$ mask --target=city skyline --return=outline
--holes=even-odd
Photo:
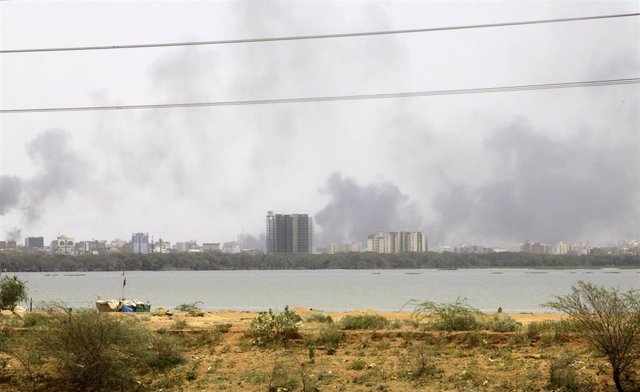
[[[258,240],[264,232],[264,211],[303,211],[314,217],[316,244],[362,241],[374,231],[421,231],[428,234],[430,248],[465,242],[511,248],[526,240],[607,243],[640,237],[640,122],[638,84],[612,86],[351,101],[246,106],[81,112],[0,114],[0,237],[12,232],[49,238],[65,233],[80,238],[118,238],[142,230],[168,238],[231,241],[241,232]],[[640,75],[637,17],[451,31],[249,44],[70,52],[2,54],[0,108],[120,105],[178,102],[228,101],[445,90],[631,78]],[[182,6],[168,2],[103,2],[87,6],[68,3],[2,2],[2,45],[4,49],[169,42],[338,33],[468,25],[637,12],[637,2],[363,2],[258,3],[221,1]]]

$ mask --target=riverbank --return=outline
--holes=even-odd
[[[608,363],[605,358],[594,354],[580,334],[575,332],[562,315],[550,313],[517,313],[503,314],[522,324],[506,332],[487,329],[484,323],[479,330],[450,332],[426,329],[414,323],[409,312],[378,312],[367,308],[346,312],[321,312],[307,308],[292,308],[300,319],[297,323],[298,332],[285,342],[261,344],[250,333],[250,326],[260,313],[245,311],[164,312],[155,308],[156,313],[106,313],[102,315],[123,320],[135,320],[156,336],[170,339],[183,354],[184,361],[176,366],[160,371],[147,369],[135,374],[130,389],[138,391],[243,391],[252,392],[279,391],[299,392],[312,391],[396,391],[451,392],[455,391],[528,392],[555,390],[561,384],[586,392],[605,392],[613,389]],[[0,361],[5,364],[0,389],[4,391],[62,391],[66,388],[57,378],[57,369],[46,364],[30,376],[35,368],[28,370],[10,353],[0,354]],[[4,331],[13,329],[17,337],[31,336],[25,342],[27,348],[31,339],[47,332],[47,324],[27,315],[23,320],[15,316],[0,318]],[[378,316],[385,319],[384,326],[347,328],[343,320],[356,316]],[[637,381],[640,369],[635,368],[630,373]],[[495,314],[485,314],[485,318],[492,319]],[[171,346],[163,346],[169,353]]]

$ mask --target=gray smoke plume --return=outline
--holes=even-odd
[[[6,232],[6,239],[10,241],[14,241],[18,242],[22,237],[22,230],[18,228],[13,228]]]
[[[499,171],[496,180],[475,186],[468,184],[451,184],[448,190],[434,199],[434,206],[440,217],[437,226],[452,238],[478,238],[515,243],[527,240],[544,242],[571,241],[598,238],[614,241],[626,237],[631,238],[640,231],[640,154],[640,140],[630,136],[626,145],[614,145],[603,143],[601,137],[591,137],[585,131],[567,140],[553,140],[536,132],[524,121],[518,121],[492,134],[485,144],[488,153],[498,158]]]
[[[67,192],[75,187],[80,183],[80,179],[86,172],[86,162],[72,150],[69,144],[70,138],[68,132],[58,129],[51,129],[42,133],[29,143],[27,151],[29,156],[38,168],[36,174],[31,178],[21,178],[14,176],[0,176],[0,216],[5,214],[16,208],[21,208],[27,223],[33,223],[41,217],[43,205],[49,198],[64,197]],[[9,237],[14,236],[19,239],[22,231],[16,228],[7,233]]]
[[[244,249],[247,249],[260,251],[264,251],[266,246],[266,238],[264,233],[263,233],[256,237],[248,233],[238,234],[238,241],[242,243]]]
[[[13,176],[8,176],[4,175],[0,177],[0,216],[4,215],[14,208],[18,206],[20,200],[20,196],[22,188],[22,182],[20,178]]]
[[[386,182],[361,186],[353,179],[334,173],[330,177],[324,190],[330,197],[330,201],[322,210],[315,214],[315,222],[321,229],[316,242],[320,245],[333,242],[356,241],[365,241],[368,234],[378,231],[420,230],[422,224],[416,208],[406,195],[402,194],[398,187],[392,183]]]
[[[70,136],[67,131],[59,129],[51,129],[42,133],[28,144],[28,155],[39,168],[35,176],[25,182],[25,199],[22,206],[28,223],[36,221],[41,217],[43,204],[50,198],[62,198],[70,190],[78,186],[87,171],[87,163],[69,146]]]

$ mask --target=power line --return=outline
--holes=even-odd
[[[305,103],[314,102],[346,101],[420,97],[446,95],[458,95],[538,90],[559,89],[616,85],[636,84],[640,83],[640,78],[601,80],[575,82],[543,84],[477,88],[463,89],[435,90],[412,92],[403,92],[353,95],[307,97],[256,100],[224,101],[181,103],[151,104],[127,105],[99,106],[66,107],[32,108],[6,109],[0,109],[0,114],[17,113],[52,112],[93,111],[126,110],[153,109],[186,108],[232,106]]]
[[[564,18],[523,21],[472,25],[464,25],[440,27],[396,30],[361,32],[295,36],[289,36],[225,40],[205,41],[197,41],[120,45],[96,46],[45,48],[12,49],[0,50],[0,54],[44,52],[79,51],[96,50],[129,49],[187,46],[232,44],[303,40],[356,37],[367,36],[376,36],[396,34],[423,33],[429,32],[502,27],[541,24],[543,24],[617,18],[639,16],[640,13],[629,13],[625,14],[619,14]]]

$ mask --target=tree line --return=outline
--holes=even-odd
[[[27,253],[1,252],[0,257],[0,270],[8,272],[90,271],[113,271],[134,270],[149,271],[172,270],[259,270],[346,269],[406,269],[439,268],[444,269],[473,268],[588,268],[609,267],[640,268],[640,255],[541,255],[513,252],[482,254],[438,253],[434,252],[394,254],[355,253],[329,254],[256,254],[188,253],[156,254],[143,255],[130,253],[73,256],[69,255],[56,255],[36,252]]]

